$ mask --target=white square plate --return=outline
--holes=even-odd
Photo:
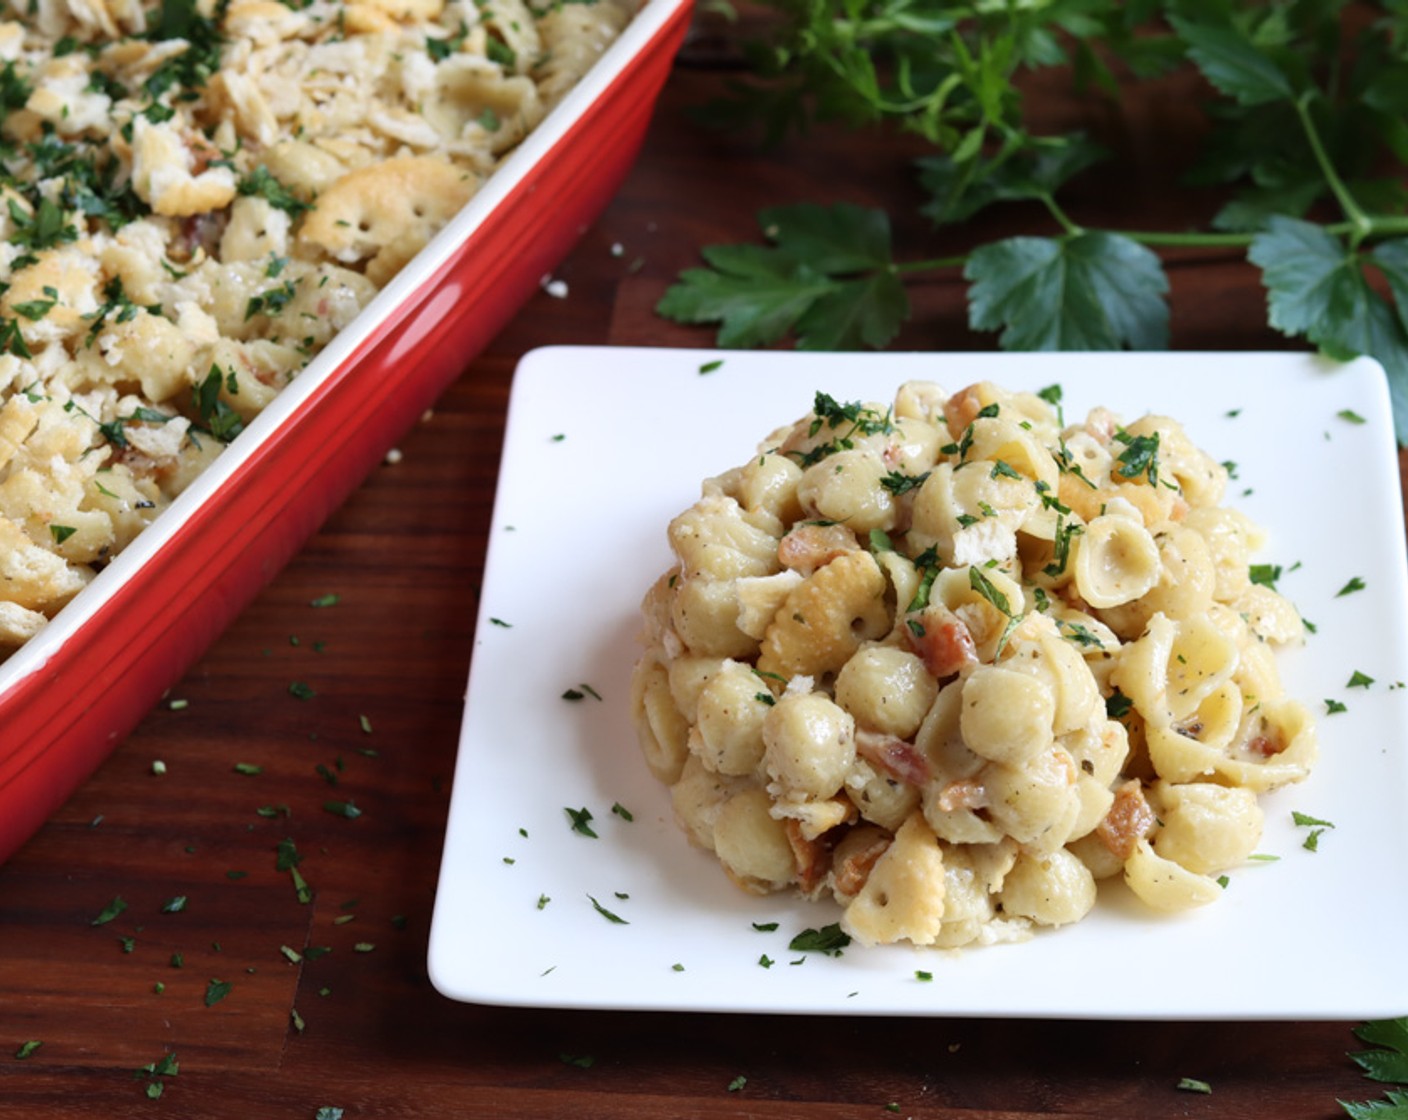
[[[527,355],[515,377],[429,953],[431,978],[446,996],[475,1002],[552,1007],[906,1015],[1120,1018],[1371,1018],[1408,1012],[1408,959],[1398,939],[1408,922],[1408,846],[1401,829],[1408,787],[1408,656],[1403,513],[1385,377],[1370,360],[1338,367],[1298,353],[844,355],[550,347]],[[771,430],[806,414],[817,389],[843,400],[890,400],[900,382],[929,378],[953,391],[982,378],[1019,390],[1062,384],[1068,419],[1103,403],[1129,422],[1148,411],[1180,418],[1196,444],[1237,468],[1228,497],[1270,533],[1259,560],[1284,567],[1279,586],[1317,628],[1304,647],[1279,658],[1287,690],[1318,714],[1322,760],[1307,782],[1264,798],[1268,824],[1260,851],[1280,857],[1233,870],[1224,897],[1203,910],[1169,919],[1130,903],[1123,884],[1108,884],[1089,918],[1020,943],[955,951],[850,947],[839,958],[788,950],[791,936],[838,920],[834,905],[746,895],[728,882],[713,857],[690,847],[672,817],[666,790],[644,768],[628,712],[642,593],[671,564],[665,526],[697,498],[701,480],[743,463]],[[1334,822],[1311,852],[1293,810]],[[598,839],[573,831],[567,811],[586,808]],[[1369,688],[1347,686],[1356,670],[1374,679]],[[1365,590],[1336,595],[1355,576]],[[1349,709],[1327,716],[1329,698]]]

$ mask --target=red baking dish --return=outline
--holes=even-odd
[[[639,150],[651,114],[689,20],[691,0],[649,0],[599,62],[509,157],[463,210],[157,520],[32,640],[0,667],[0,861],[8,858],[85,779],[512,316],[614,194]]]

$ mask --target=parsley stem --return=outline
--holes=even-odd
[[[959,255],[914,262],[895,263],[893,269],[896,274],[939,270],[964,267],[970,258],[968,253]]]
[[[1310,112],[1310,104],[1315,96],[1314,91],[1307,91],[1295,100],[1294,105],[1308,142],[1325,179],[1351,226],[1349,233],[1351,248],[1356,248],[1373,230],[1373,222],[1360,207],[1340,178],[1324,147]]]

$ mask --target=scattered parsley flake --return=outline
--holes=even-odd
[[[1336,416],[1353,424],[1361,425],[1367,422],[1365,418],[1352,409],[1346,408],[1336,412]]]
[[[829,955],[840,955],[841,951],[851,943],[852,938],[841,929],[839,923],[833,923],[819,929],[807,929],[795,936],[789,943],[789,949],[796,951],[814,951]]]
[[[1347,683],[1346,687],[1356,687],[1367,688],[1374,683],[1374,679],[1358,670],[1355,670]]]
[[[588,1055],[574,1055],[562,1052],[559,1056],[559,1060],[565,1064],[584,1069],[590,1068],[595,1065],[595,1060],[594,1056]]]
[[[495,617],[490,617],[489,621],[491,624],[505,629],[512,628],[512,624]]]
[[[177,895],[169,899],[161,906],[161,913],[178,913],[186,910],[187,900],[187,896],[183,895]]]
[[[289,683],[288,690],[289,694],[300,700],[308,700],[316,696],[315,690],[310,686],[304,682],[295,680]]]
[[[1326,715],[1341,713],[1348,711],[1347,707],[1343,702],[1333,699],[1326,699],[1324,702],[1326,706]]]
[[[335,593],[327,593],[309,601],[309,605],[314,608],[323,608],[330,607],[340,602],[340,596]]]
[[[539,910],[543,910],[548,905],[551,900],[550,897],[545,894],[540,894],[535,907]]]
[[[741,1074],[732,1079],[727,1087],[727,1092],[737,1092],[743,1089],[747,1083],[747,1077]]]
[[[262,766],[255,764],[240,762],[236,762],[233,767],[233,771],[239,774],[247,776],[253,776],[262,773]]]
[[[779,927],[779,923],[775,921],[762,923],[756,922],[751,923],[754,930],[760,932],[771,932],[776,931]]]
[[[100,926],[112,921],[127,909],[127,902],[120,896],[115,896],[90,923],[93,926]]]
[[[335,815],[341,816],[347,819],[356,819],[362,815],[362,810],[355,805],[351,800],[344,801],[330,800],[323,803],[324,810]]]
[[[1337,592],[1335,597],[1341,597],[1365,589],[1367,584],[1360,576],[1353,577]]]
[[[766,969],[770,969],[774,965],[775,961],[765,953],[760,956],[758,961],[758,965]]]
[[[925,970],[915,970],[915,979],[922,982],[929,982],[933,980],[933,973]]]
[[[587,896],[593,907],[596,911],[610,922],[614,924],[630,924],[627,920],[623,918],[602,906],[595,897],[588,894]]]
[[[634,818],[633,814],[618,802],[612,804],[611,812],[628,822],[633,822]]]
[[[1275,590],[1277,580],[1281,577],[1283,570],[1280,565],[1268,564],[1251,564],[1248,570],[1250,582],[1259,585]]]
[[[1213,1091],[1208,1082],[1202,1080],[1186,1077],[1182,1077],[1177,1083],[1176,1088],[1182,1091],[1209,1094]]]
[[[23,1060],[27,1059],[35,1053],[43,1044],[42,1040],[27,1040],[20,1045],[14,1055],[15,1060]]]
[[[224,999],[230,992],[233,986],[232,982],[211,979],[208,983],[204,998],[205,1007],[210,1007]]]
[[[376,947],[374,942],[357,942],[353,947],[354,952],[362,953],[366,953],[374,951]]]
[[[590,838],[599,838],[598,834],[591,828],[590,823],[594,818],[590,811],[585,807],[575,810],[569,807],[563,807],[570,821],[570,826],[572,830]]]
[[[724,359],[716,359],[701,364],[698,369],[698,373],[702,375],[716,371],[724,365]]]

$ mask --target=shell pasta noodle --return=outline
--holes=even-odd
[[[1190,910],[1220,897],[1219,875],[1252,857],[1263,833],[1262,794],[1306,778],[1317,758],[1311,715],[1282,689],[1273,650],[1301,640],[1305,629],[1292,603],[1252,576],[1251,558],[1265,537],[1246,516],[1222,504],[1228,474],[1169,417],[1149,414],[1127,424],[1103,407],[1067,425],[1056,385],[1035,395],[980,382],[951,395],[931,382],[907,382],[890,404],[842,402],[818,391],[808,415],[766,437],[750,460],[703,483],[701,497],[667,527],[676,562],[643,596],[645,651],[633,671],[632,714],[648,769],[669,788],[674,813],[690,841],[716,854],[727,876],[748,892],[791,891],[840,904],[842,929],[863,945],[902,942],[945,948],[1010,941],[1083,919],[1097,903],[1098,881],[1119,878],[1153,913]]]
[[[617,37],[636,11],[632,0],[557,3],[520,0],[83,0],[6,0],[0,4],[0,597],[0,660],[31,638],[178,495],[456,214]]]

